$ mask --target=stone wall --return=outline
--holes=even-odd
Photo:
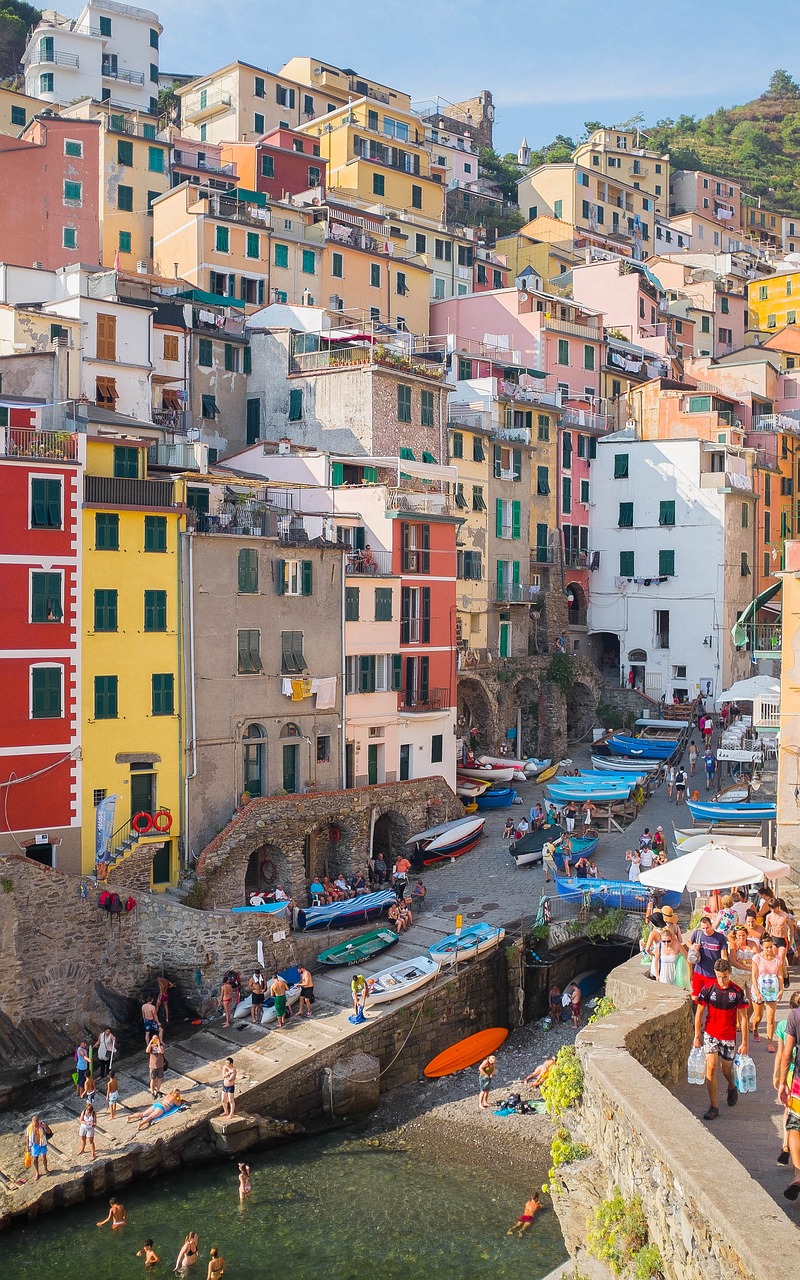
[[[369,854],[371,828],[374,823],[381,834],[374,845],[396,855],[406,836],[435,824],[463,816],[463,807],[442,777],[431,777],[403,782],[379,784],[355,790],[254,799],[204,850],[198,861],[198,875],[215,906],[230,906],[243,904],[246,871],[252,854],[266,847],[280,883],[298,901],[305,905],[309,880],[318,879],[324,872],[333,876],[341,870],[349,876],[366,867]],[[387,849],[384,831],[376,826],[383,817],[392,825],[394,849]]]
[[[581,1272],[600,1280],[610,1280],[610,1271],[585,1252],[587,1223],[599,1203],[619,1187],[624,1197],[642,1196],[651,1241],[662,1253],[665,1280],[700,1280],[732,1275],[740,1280],[770,1280],[777,1259],[797,1258],[800,1247],[800,1232],[746,1170],[664,1086],[684,1070],[691,1039],[691,1002],[683,991],[648,982],[637,958],[610,974],[606,989],[619,1010],[581,1032],[576,1043],[584,1071],[584,1092],[574,1129],[592,1150],[591,1158],[560,1170],[565,1191],[554,1200],[569,1252]]]

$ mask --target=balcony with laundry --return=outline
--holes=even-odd
[[[431,340],[392,330],[376,321],[369,321],[363,325],[347,325],[314,333],[293,333],[289,363],[289,373],[313,373],[358,367],[371,368],[375,367],[405,375],[409,374],[441,382],[444,376],[442,354]]]

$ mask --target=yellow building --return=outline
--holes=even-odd
[[[64,117],[100,120],[102,128],[101,157],[99,180],[99,205],[101,225],[102,263],[107,267],[118,265],[125,270],[136,272],[143,261],[152,273],[153,247],[153,202],[169,188],[169,145],[165,135],[159,133],[157,117],[144,113],[86,99],[62,111]],[[174,268],[170,263],[169,277],[174,276]]]
[[[13,137],[17,137],[34,116],[46,108],[58,114],[59,110],[58,106],[0,86],[0,134]]]
[[[565,225],[561,239],[565,240],[578,233],[598,237],[596,243],[608,242],[609,249],[619,240],[626,241],[638,249],[640,257],[651,254],[655,235],[656,199],[653,195],[632,185],[632,178],[615,176],[616,170],[608,175],[580,164],[562,162],[540,166],[521,178],[518,185],[518,202],[523,215],[531,222],[541,217],[560,220]]]
[[[414,239],[403,234],[400,238],[383,239],[375,235],[353,234],[353,228],[336,222],[336,210],[329,211],[329,239],[323,247],[318,301],[322,305],[345,311],[360,323],[381,322],[402,328],[414,334],[427,334],[429,330],[430,308],[430,273],[421,255],[414,255]]]
[[[764,331],[773,332],[781,329],[788,325],[796,325],[800,307],[800,270],[783,270],[779,269],[777,273],[769,277],[748,282],[748,304],[749,328]]]
[[[666,217],[669,213],[670,185],[670,170],[669,155],[663,155],[640,146],[641,136],[636,130],[602,128],[593,132],[587,140],[576,148],[572,157],[575,164],[613,181],[622,183],[635,190],[639,190],[652,198],[655,213]]]
[[[177,880],[182,807],[181,656],[179,541],[185,510],[182,480],[147,476],[147,440],[121,436],[110,439],[89,436],[83,508],[82,739],[83,813],[92,815],[102,798],[116,796],[110,856],[131,856],[145,844],[152,850],[152,886],[159,887]],[[87,819],[83,833],[82,862],[84,873],[95,868],[95,824]],[[144,814],[154,820],[155,830],[141,816],[135,825],[145,830],[140,838],[131,827],[132,818]]]
[[[323,76],[319,85],[310,74],[299,82],[291,70],[295,63],[312,63],[310,59],[295,59],[277,74],[244,62],[231,63],[178,89],[181,106],[182,131],[185,136],[204,143],[253,142],[280,125],[293,128],[347,103],[352,91],[329,84],[330,76]]]
[[[430,154],[425,144],[424,127],[418,117],[401,106],[387,107],[375,98],[364,96],[301,127],[301,131],[319,139],[321,158],[327,161],[327,184],[329,190],[342,192],[387,209],[400,211],[409,210],[437,223],[443,220],[445,190],[443,184],[431,175]]]
[[[335,102],[346,103],[356,97],[366,96],[394,110],[409,112],[411,104],[409,95],[373,80],[362,77],[351,70],[338,68],[319,59],[301,56],[293,58],[281,68],[280,76],[317,89],[317,98]]]
[[[545,288],[553,284],[558,285],[558,277],[586,258],[573,247],[571,227],[565,227],[563,222],[544,216],[540,216],[517,231],[507,236],[498,238],[495,246],[498,253],[505,255],[509,267],[509,283],[526,268],[533,270],[541,279]]]

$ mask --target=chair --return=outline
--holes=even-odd
[[[315,882],[310,885],[309,890],[311,897],[313,907],[324,905],[325,895],[325,890],[322,883]]]

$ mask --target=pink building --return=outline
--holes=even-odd
[[[575,300],[603,312],[606,327],[621,331],[625,340],[636,345],[645,345],[652,354],[669,357],[671,346],[664,291],[658,278],[643,264],[620,259],[593,261],[572,268],[573,294]]]
[[[53,271],[76,262],[93,265],[101,262],[99,207],[100,122],[41,114],[32,119],[20,137],[0,135],[0,151],[4,191],[18,193],[19,199],[5,199],[0,205],[0,241],[4,261],[29,267],[34,265]]]
[[[733,179],[724,178],[701,171],[674,170],[670,178],[670,214],[696,213],[705,218],[715,219],[732,232],[742,232],[741,211],[741,185]]]

